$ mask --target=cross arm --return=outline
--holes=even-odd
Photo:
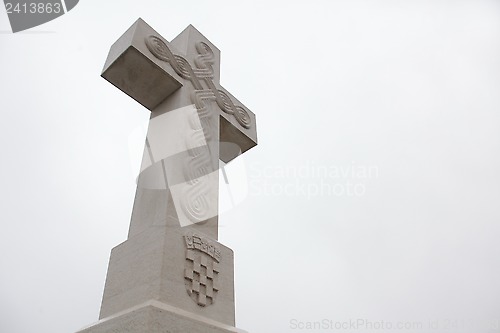
[[[151,34],[160,35],[155,31],[140,18],[112,45],[102,72],[101,76],[151,111],[167,97],[182,86],[182,81],[170,66],[165,65],[165,63],[153,56],[149,51],[144,43],[144,39]]]

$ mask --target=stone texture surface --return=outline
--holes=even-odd
[[[78,333],[148,333],[245,333],[245,331],[196,315],[190,313],[157,301],[149,301],[107,318],[96,323],[77,332]]]
[[[234,276],[233,265],[234,259],[232,250],[218,243],[221,250],[218,281],[220,288],[213,305],[202,307],[193,302],[188,293],[185,284],[186,252],[185,235],[190,234],[191,228],[171,228],[167,226],[156,226],[150,228],[119,245],[112,250],[101,309],[100,319],[104,318],[151,299],[157,300],[195,314],[229,325],[235,325],[234,300]]]

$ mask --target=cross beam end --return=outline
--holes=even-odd
[[[167,97],[182,86],[181,82],[177,77],[173,70],[158,59],[151,55],[144,43],[144,38],[152,34],[158,34],[140,18],[112,45],[103,70],[101,76],[151,111]]]

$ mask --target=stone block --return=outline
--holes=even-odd
[[[144,38],[150,35],[159,35],[140,18],[112,45],[102,72],[101,76],[151,111],[167,97],[182,86],[181,80],[173,70],[163,62],[151,55],[144,42]]]
[[[244,331],[236,328],[202,316],[190,313],[178,308],[156,301],[149,301],[112,316],[103,319],[98,322],[79,331],[77,333],[113,333],[117,332],[122,333],[222,333],[247,333]]]

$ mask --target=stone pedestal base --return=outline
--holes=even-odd
[[[196,315],[175,307],[156,301],[152,300],[112,316],[103,319],[92,325],[81,330],[76,333],[116,333],[174,333],[245,333],[247,332],[221,323],[202,316]]]

